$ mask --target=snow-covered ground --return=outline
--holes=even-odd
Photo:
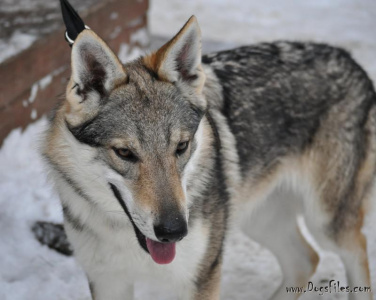
[[[74,258],[63,256],[40,245],[33,237],[30,228],[35,220],[62,222],[61,210],[57,197],[47,180],[41,159],[37,150],[41,133],[46,125],[47,120],[43,119],[29,126],[24,132],[17,129],[8,136],[0,150],[0,300],[89,300],[89,291],[83,272],[75,262]],[[276,39],[292,39],[322,41],[346,47],[369,73],[376,83],[376,40],[374,31],[376,27],[376,1],[372,0],[353,1],[347,0],[309,0],[303,1],[283,0],[200,0],[151,0],[150,27],[152,34],[164,37],[173,35],[193,13],[197,16],[202,27],[203,40],[228,44],[246,44],[258,41],[268,41]],[[228,239],[223,270],[222,299],[231,300],[266,300],[281,280],[278,266],[273,256],[264,248],[248,239],[239,232],[234,232]],[[323,257],[316,274],[313,279],[316,283],[335,278],[345,285],[344,270],[337,256],[322,252]],[[369,242],[369,252],[372,276],[372,286],[376,291],[376,232],[372,230],[375,226],[376,215],[373,211],[367,218],[365,229]],[[140,283],[137,287],[136,299],[170,299],[154,288]],[[308,292],[301,299],[346,299],[346,294],[327,294],[322,296]],[[126,56],[123,46],[121,57]]]

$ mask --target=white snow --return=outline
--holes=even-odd
[[[4,143],[0,152],[0,275],[0,299],[8,300],[77,299],[83,299],[88,295],[87,286],[82,272],[75,262],[73,258],[68,258],[49,250],[47,247],[42,247],[34,237],[29,227],[37,220],[46,220],[58,222],[62,221],[61,208],[57,197],[51,189],[51,184],[47,182],[46,173],[43,167],[41,158],[37,151],[40,133],[47,121],[43,119],[31,125],[22,133],[20,129],[13,130]]]
[[[110,19],[113,20],[117,19],[119,15],[117,12],[112,12],[110,16]]]
[[[124,63],[131,61],[139,57],[140,56],[145,54],[145,50],[144,50],[139,47],[145,48],[149,46],[150,44],[150,37],[149,33],[146,28],[141,28],[136,31],[130,36],[130,44],[125,43],[121,43],[120,48],[119,46],[118,56],[120,60]],[[136,21],[138,20],[137,18]]]
[[[142,24],[144,20],[144,17],[142,16],[140,17],[139,17],[129,22],[127,26],[128,27],[130,28],[138,26]]]
[[[45,129],[47,122],[44,118],[30,126],[23,132],[19,129],[14,130],[5,140],[0,153],[0,299],[5,300],[89,300],[89,292],[86,280],[82,271],[73,258],[63,256],[41,245],[34,238],[29,228],[35,220],[44,220],[58,222],[62,221],[60,204],[48,181],[38,149],[41,132]],[[376,0],[353,1],[349,0],[308,0],[304,1],[284,0],[246,0],[159,0],[151,3],[149,16],[151,33],[161,36],[171,36],[177,32],[191,14],[196,14],[201,25],[204,40],[241,44],[278,39],[299,39],[321,41],[343,46],[351,50],[355,57],[376,82],[376,42],[374,30],[376,26]],[[248,239],[239,232],[234,232],[229,236],[225,254],[222,285],[222,299],[231,300],[266,300],[281,280],[276,261],[269,251]],[[313,281],[336,277],[345,285],[343,266],[336,255],[322,252],[323,258]],[[367,218],[365,229],[369,243],[369,253],[372,276],[372,286],[376,291],[376,234],[375,230],[376,214],[374,210]],[[146,287],[139,284],[136,295],[138,299],[168,299],[152,287]],[[130,50],[124,43],[119,54],[122,60],[129,60],[140,53],[139,49]],[[305,294],[301,299],[346,299],[346,294],[332,295]],[[12,53],[14,45],[10,44],[5,47],[0,44],[0,52]],[[45,87],[49,81],[49,76],[38,82],[35,89]],[[140,33],[133,38],[142,45],[145,33]],[[30,103],[34,100],[31,92]]]
[[[13,33],[13,34],[10,38],[6,43],[2,40],[0,40],[0,63],[11,57],[16,54],[29,47],[37,38],[35,35],[23,33],[17,31]]]
[[[23,107],[27,107],[30,102],[30,104],[34,102],[37,95],[37,93],[39,89],[44,90],[52,81],[54,76],[56,76],[63,72],[67,67],[66,66],[62,66],[44,77],[33,84],[31,88],[30,95],[28,99],[23,101]]]
[[[42,90],[43,90],[52,82],[53,76],[50,74],[46,76],[39,81],[39,84]]]
[[[38,115],[37,112],[37,110],[36,109],[32,109],[31,114],[30,116],[32,120],[36,120]]]
[[[30,103],[34,102],[38,89],[38,83],[34,83],[32,86],[30,96],[28,100],[29,104]]]
[[[120,26],[116,26],[113,31],[110,35],[110,37],[109,35],[110,39],[114,39],[121,33],[122,29],[122,27]]]
[[[150,42],[150,38],[149,33],[146,29],[147,28],[141,28],[139,29],[131,35],[130,40],[131,44],[137,44],[143,47],[147,47],[148,46]],[[134,21],[136,22],[140,22],[139,18]]]
[[[122,43],[120,46],[118,54],[119,59],[124,63],[131,61],[139,57],[139,56],[144,54],[144,52],[141,48],[134,46],[135,47],[131,47],[126,43]]]

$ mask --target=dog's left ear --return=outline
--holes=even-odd
[[[157,74],[159,79],[162,80],[175,83],[180,82],[195,88],[200,94],[205,80],[205,76],[201,66],[201,32],[196,17],[192,16],[178,33],[176,36],[154,53],[148,56],[144,57],[144,63]]]

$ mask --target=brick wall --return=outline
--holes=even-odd
[[[52,109],[63,96],[70,73],[70,48],[63,38],[64,32],[63,24],[59,24],[59,29],[42,36],[28,48],[17,55],[6,60],[0,64],[0,145],[4,139],[13,128],[26,126],[31,122],[39,118],[44,114]],[[148,0],[105,0],[79,12],[83,19],[97,34],[103,38],[117,54],[122,43],[130,43],[132,34],[146,26],[146,14],[148,7]]]

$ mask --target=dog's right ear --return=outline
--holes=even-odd
[[[100,105],[106,99],[108,94],[115,88],[126,81],[127,77],[123,66],[117,57],[105,43],[91,30],[84,30],[79,34],[72,47],[71,63],[72,73],[70,81],[67,90],[67,95],[68,107],[66,111],[66,117],[69,124],[75,126],[90,119],[96,115],[99,109]]]

